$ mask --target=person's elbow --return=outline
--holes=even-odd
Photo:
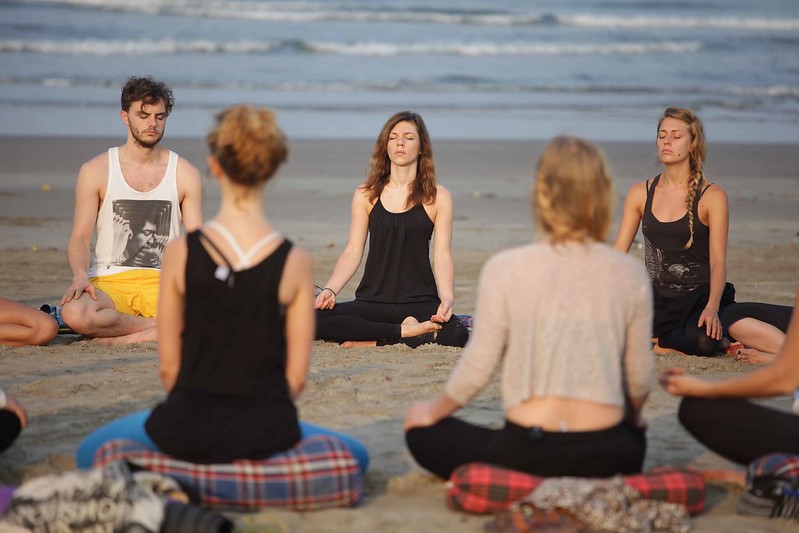
[[[290,376],[287,378],[289,389],[292,399],[297,399],[303,390],[306,384],[306,376]]]
[[[176,382],[178,370],[177,369],[167,365],[161,365],[159,372],[160,378],[167,392],[170,392],[174,386]]]

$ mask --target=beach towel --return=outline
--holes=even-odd
[[[362,494],[362,479],[357,461],[346,446],[333,436],[322,435],[304,439],[293,448],[264,460],[240,460],[225,464],[196,464],[178,460],[164,454],[150,451],[137,442],[126,440],[112,440],[102,446],[95,455],[94,466],[100,466],[123,460],[138,468],[162,474],[176,480],[194,502],[207,507],[239,511],[253,511],[265,508],[283,508],[300,511],[353,506],[359,502]]]
[[[446,503],[451,509],[479,514],[489,514],[508,509],[515,502],[528,495],[540,485],[546,478],[541,477],[495,465],[480,463],[470,463],[459,467],[453,472],[447,485]],[[668,467],[659,467],[642,474],[622,476],[624,483],[638,491],[642,498],[679,504],[684,506],[691,515],[700,514],[704,509],[706,490],[705,480],[701,473],[693,470]]]

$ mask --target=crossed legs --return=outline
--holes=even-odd
[[[156,319],[123,313],[117,311],[113,300],[100,289],[95,289],[97,300],[92,299],[87,293],[81,294],[79,298],[72,300],[64,305],[62,309],[63,320],[76,332],[88,337],[92,337],[103,343],[112,344],[126,344],[156,340]]]

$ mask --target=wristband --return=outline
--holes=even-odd
[[[329,287],[323,287],[322,291],[327,290],[331,291],[335,297],[337,294],[334,290]]]

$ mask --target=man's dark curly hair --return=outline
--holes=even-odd
[[[157,104],[159,101],[163,101],[166,107],[166,114],[169,115],[174,104],[174,98],[171,88],[163,82],[157,82],[150,76],[145,77],[130,77],[122,89],[121,100],[121,109],[127,112],[133,102],[140,101],[144,104],[153,105]]]

